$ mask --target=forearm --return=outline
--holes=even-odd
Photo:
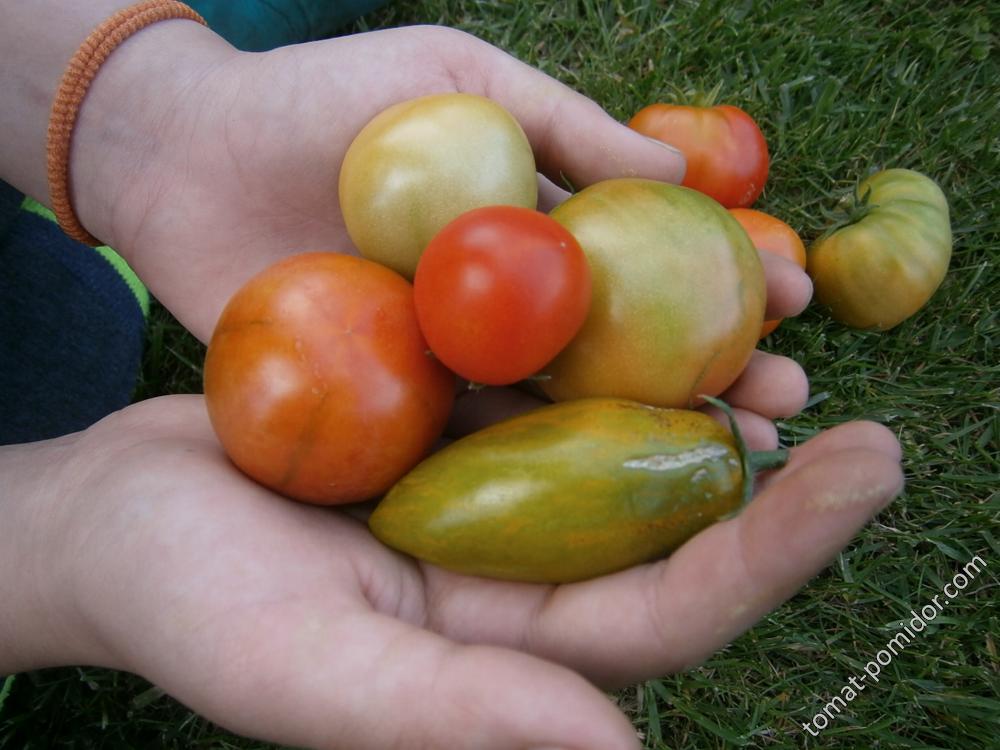
[[[100,21],[122,6],[124,0],[94,0],[90,2],[53,2],[29,0],[3,0],[2,7],[4,22],[0,27],[0,47],[3,51],[3,65],[0,69],[0,95],[5,104],[0,110],[0,127],[5,135],[0,142],[0,177],[40,200],[46,199],[48,194],[44,172],[47,124],[49,113],[63,70],[80,43]]]
[[[139,218],[129,214],[141,201],[121,201],[123,186],[129,185],[140,172],[152,169],[168,147],[163,141],[163,127],[172,107],[201,69],[233,51],[221,38],[198,24],[184,19],[157,22],[124,41],[102,66],[81,108],[72,141],[70,160],[70,194],[78,217],[90,233],[111,244],[128,245],[125,235]],[[4,22],[0,28],[0,49],[5,50],[0,75],[0,96],[5,105],[0,110],[0,178],[48,205],[49,199],[46,172],[46,142],[49,113],[64,70],[78,47],[95,27],[118,10],[131,4],[126,0],[95,0],[85,3],[50,0],[2,0]]]

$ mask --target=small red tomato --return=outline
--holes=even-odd
[[[730,210],[731,215],[741,224],[758,250],[765,250],[796,263],[805,270],[806,264],[806,251],[803,243],[793,228],[783,221],[769,214],[754,209],[736,208]],[[759,338],[764,338],[778,327],[781,320],[765,320]]]
[[[292,498],[318,504],[337,504],[368,499],[383,493],[426,455],[447,421],[454,395],[454,375],[426,353],[427,346],[417,324],[411,284],[393,271],[371,261],[328,251],[297,255],[277,263],[250,280],[230,300],[219,319],[207,351],[204,372],[204,390],[209,417],[225,451],[240,469],[262,484]]]
[[[492,386],[512,383],[537,373],[564,348],[581,327],[588,313],[591,295],[590,271],[585,255],[573,235],[548,215],[517,206],[488,206],[466,212],[444,227],[430,242],[419,261],[414,280],[414,296],[419,323],[433,353],[454,372],[471,381]]]
[[[769,155],[766,140],[754,120],[740,108],[730,105],[706,107],[657,103],[643,108],[628,123],[629,127],[645,135],[672,145],[683,153],[687,161],[687,170],[682,184],[706,194],[728,208],[750,206],[761,194],[767,179],[769,168]]]

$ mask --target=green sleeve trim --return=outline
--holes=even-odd
[[[118,273],[132,292],[143,313],[144,317],[148,318],[150,303],[149,292],[125,260],[111,248],[107,246],[99,246],[94,248]],[[56,223],[56,219],[52,211],[36,201],[26,196],[23,201],[21,208]]]

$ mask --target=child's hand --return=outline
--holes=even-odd
[[[5,527],[19,532],[0,546],[0,565],[20,575],[0,582],[0,600],[24,605],[0,613],[9,642],[0,644],[0,669],[18,670],[53,664],[95,664],[137,672],[203,715],[236,732],[292,745],[335,749],[568,747],[598,750],[639,748],[632,726],[600,690],[692,667],[750,627],[817,573],[900,488],[899,449],[891,433],[871,423],[847,423],[803,444],[739,517],[707,528],[667,559],[588,582],[557,587],[507,583],[462,577],[415,562],[380,545],[362,524],[341,510],[307,506],[280,498],[245,478],[226,459],[212,434],[200,396],[176,396],[142,402],[68,438],[0,450],[0,475],[5,479]]]

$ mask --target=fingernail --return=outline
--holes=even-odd
[[[683,152],[671,145],[660,140],[648,136],[642,135],[646,140],[659,146],[675,154],[683,157]]]

